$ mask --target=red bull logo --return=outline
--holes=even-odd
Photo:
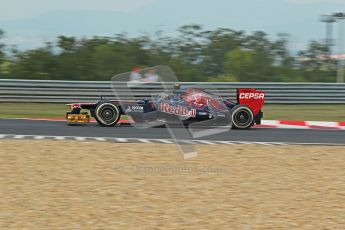
[[[160,109],[162,112],[176,115],[180,116],[195,117],[196,117],[196,109],[192,109],[190,110],[187,108],[180,105],[176,106],[172,106],[167,103],[163,103],[160,105]]]

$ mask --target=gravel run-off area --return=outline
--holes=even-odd
[[[184,160],[174,144],[130,144],[95,142],[24,140],[0,140],[0,229],[184,229],[321,229],[344,229],[345,223],[345,147],[309,146],[269,146],[247,145],[196,145],[199,156],[189,160]]]

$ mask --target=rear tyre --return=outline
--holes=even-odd
[[[117,106],[109,102],[102,102],[96,107],[95,112],[95,118],[98,123],[100,125],[108,127],[116,125],[120,118],[120,112]]]
[[[242,105],[236,105],[232,110],[232,125],[234,129],[249,129],[254,123],[254,115],[252,111],[249,107]]]

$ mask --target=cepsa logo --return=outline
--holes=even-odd
[[[167,103],[162,103],[160,106],[160,108],[162,112],[176,115],[180,116],[195,117],[196,115],[196,109],[192,109],[190,110],[187,108],[180,105],[176,106],[172,106]]]
[[[241,93],[239,97],[241,99],[264,99],[265,97],[264,93]]]

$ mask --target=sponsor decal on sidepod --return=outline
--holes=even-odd
[[[162,103],[160,106],[160,108],[162,112],[176,115],[180,116],[195,117],[196,115],[196,109],[192,109],[190,110],[186,107],[184,107],[180,105],[176,106],[172,106],[167,103]]]
[[[142,113],[144,112],[144,108],[143,106],[133,105],[129,105],[125,111],[127,113],[133,113],[131,112],[136,113]]]

